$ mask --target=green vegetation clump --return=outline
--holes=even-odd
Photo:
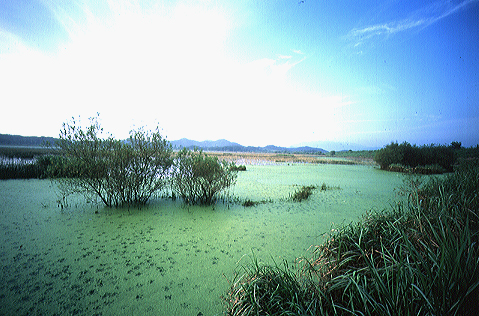
[[[244,207],[250,207],[255,206],[260,204],[273,203],[273,200],[271,199],[268,200],[264,199],[260,201],[254,201],[250,199],[246,199],[240,204]]]
[[[309,186],[303,186],[295,191],[294,193],[290,195],[289,199],[295,202],[301,202],[308,199],[312,194],[314,190],[318,188],[317,186],[311,185]],[[329,186],[325,183],[324,183],[319,187],[320,191],[324,191],[334,189],[340,189],[340,187],[339,186],[335,187]]]
[[[177,155],[172,176],[172,190],[188,204],[209,205],[213,204],[216,200],[219,194],[236,183],[237,175],[235,164],[231,162],[224,161],[219,161],[217,157],[211,157],[201,151],[196,150],[192,151],[184,147]]]
[[[235,166],[237,165],[232,165],[230,168],[231,171],[245,171],[247,170],[245,165],[241,165]]]
[[[311,304],[311,296],[308,290],[299,283],[294,272],[293,272],[285,261],[281,266],[277,264],[273,265],[268,265],[260,264],[255,256],[253,257],[252,264],[240,267],[242,271],[238,271],[233,279],[230,283],[230,290],[227,296],[224,297],[228,310],[227,315],[232,316],[261,315],[317,315],[316,304]]]
[[[320,191],[333,190],[333,189],[340,190],[340,186],[329,186],[325,183],[323,181],[323,183],[320,187]]]
[[[317,187],[312,185],[308,186],[302,186],[301,188],[296,190],[290,197],[292,201],[297,202],[301,202],[304,200],[308,199],[313,192]]]
[[[242,206],[246,207],[250,207],[255,206],[258,204],[259,204],[259,202],[253,201],[250,199],[246,199],[242,204]]]
[[[42,175],[41,178],[48,178],[53,179],[69,177],[75,177],[78,175],[77,170],[77,166],[74,165],[72,160],[68,159],[64,156],[58,154],[56,155],[47,155],[38,157],[35,163],[39,166],[42,171]]]
[[[328,239],[314,250],[311,258],[302,259],[297,270],[286,267],[259,265],[255,259],[252,265],[243,268],[243,273],[236,275],[231,283],[231,287],[225,298],[228,315],[472,315],[479,307],[479,179],[479,166],[473,163],[459,165],[454,174],[424,183],[417,177],[407,176],[407,185],[402,191],[408,198],[408,203],[398,203],[389,210],[367,214],[357,223],[348,225],[332,231]]]
[[[438,166],[443,169],[434,168],[429,170],[437,171],[441,170],[452,171],[456,158],[454,150],[452,146],[443,146],[431,145],[419,147],[405,142],[401,144],[395,143],[394,142],[377,151],[374,157],[374,161],[378,163],[383,170],[400,170],[415,171],[418,166]],[[417,170],[420,172],[425,170],[421,168]],[[398,168],[398,166],[406,166],[402,167]]]

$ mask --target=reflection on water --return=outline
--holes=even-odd
[[[348,223],[372,208],[385,208],[396,199],[393,189],[402,184],[400,176],[365,166],[346,166],[295,164],[290,165],[263,165],[247,166],[248,171],[239,173],[237,185],[230,191],[238,198],[256,201],[273,199],[273,202],[247,208],[237,205],[218,204],[214,207],[185,207],[178,201],[160,200],[143,209],[108,209],[84,203],[82,199],[70,199],[68,208],[62,211],[57,205],[54,187],[48,180],[10,180],[0,182],[0,259],[2,263],[0,291],[0,315],[219,315],[223,312],[221,297],[229,287],[226,277],[231,278],[238,263],[248,263],[252,250],[261,261],[284,260],[291,262],[303,255],[308,255],[307,249],[321,241],[321,236],[335,225]],[[341,190],[315,191],[310,200],[300,203],[291,202],[286,199],[297,185],[320,185],[324,182],[331,186],[340,186]]]

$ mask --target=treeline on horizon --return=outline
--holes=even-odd
[[[58,139],[53,137],[35,136],[26,136],[16,135],[4,134],[0,134],[0,145],[5,146],[19,146],[40,147],[47,143],[54,144]]]
[[[379,165],[382,170],[422,174],[439,174],[452,171],[458,160],[471,159],[479,159],[479,145],[467,148],[463,147],[460,142],[453,142],[449,145],[435,145],[435,144],[419,146],[404,142],[400,144],[395,141],[378,150],[351,151],[329,151],[329,156],[372,159]],[[36,178],[41,179],[51,177],[51,166],[55,164],[58,168],[54,173],[54,177],[68,177],[69,167],[59,155],[58,150],[54,147],[58,140],[50,137],[27,137],[16,135],[10,135],[0,134],[0,179],[25,179]],[[284,153],[283,147],[267,146],[263,152],[273,153]],[[245,150],[236,152],[247,152],[246,148],[260,149],[260,147],[241,147]],[[306,146],[303,151],[296,154],[308,154]],[[5,139],[9,139],[10,146],[6,145]],[[314,155],[324,155],[316,151]],[[295,152],[286,152],[290,155]],[[215,150],[220,151],[220,146]]]
[[[438,174],[447,172],[451,172],[458,159],[475,158],[479,158],[479,146],[463,149],[460,142],[453,142],[448,146],[435,144],[419,146],[404,142],[400,144],[393,142],[380,149],[375,152],[374,161],[379,164],[381,170],[386,170],[400,172],[409,172],[423,174]]]
[[[207,151],[242,152],[275,153],[305,154],[326,155],[328,154],[332,156],[347,157],[373,158],[378,150],[333,150],[329,151],[319,148],[305,146],[292,148],[269,145],[264,147],[235,145],[219,146],[186,146],[175,144],[180,141],[170,141],[175,149],[187,148],[188,149],[200,148]],[[59,140],[58,138],[41,136],[26,136],[6,134],[0,134],[0,157],[31,159],[38,156],[51,153],[53,149],[48,145],[53,145]],[[479,157],[479,145],[468,147],[462,147],[460,142],[452,142],[449,146],[436,144],[424,145],[421,147],[450,147],[456,150],[457,157]],[[411,146],[421,148],[415,144]],[[396,141],[390,144],[398,144]],[[409,143],[405,142],[400,145]]]

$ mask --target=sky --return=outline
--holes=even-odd
[[[58,136],[63,123],[75,118],[86,126],[89,118],[99,114],[102,127],[118,139],[127,138],[131,130],[142,127],[153,130],[157,127],[168,140],[187,138],[199,141],[225,139],[247,146],[279,146],[318,145],[322,142],[338,142],[346,146],[358,145],[365,148],[380,148],[394,141],[415,144],[448,144],[457,140],[467,147],[479,144],[479,0],[454,0],[410,1],[388,0],[362,1],[327,0],[270,0],[266,1],[234,0],[137,1],[119,0],[18,0],[0,2],[0,133],[30,136]]]

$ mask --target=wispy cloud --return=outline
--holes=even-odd
[[[294,53],[303,55],[304,53],[300,50],[291,49],[293,50],[290,50]]]
[[[297,53],[296,56],[279,54],[278,53],[276,59],[268,58],[263,58],[249,63],[246,67],[250,69],[254,69],[255,72],[273,75],[276,80],[284,80],[289,70],[302,62],[308,58],[304,56],[297,56],[298,55],[302,55]]]
[[[290,55],[285,55],[279,54],[277,55],[279,59],[290,59],[293,57]]]
[[[479,0],[464,0],[457,4],[447,0],[442,0],[421,8],[409,14],[406,18],[385,23],[380,23],[352,29],[348,34],[348,38],[354,41],[354,46],[357,47],[369,40],[380,37],[388,36],[407,31],[416,29],[425,28],[465,8],[470,4],[479,2]]]

